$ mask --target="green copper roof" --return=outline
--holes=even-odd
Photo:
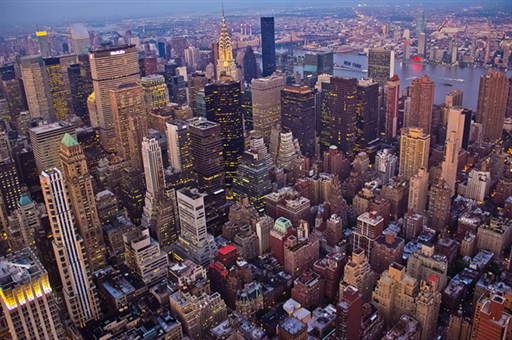
[[[63,138],[62,141],[62,142],[65,146],[69,147],[74,146],[79,144],[76,141],[70,134],[66,133]]]
[[[274,229],[276,229],[281,232],[286,234],[287,233],[287,229],[292,227],[292,222],[287,219],[283,217],[279,217],[275,222]]]
[[[27,194],[23,193],[20,198],[19,204],[22,206],[27,205],[33,202],[31,198],[29,198]]]

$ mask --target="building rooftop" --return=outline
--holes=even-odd
[[[306,326],[301,322],[295,318],[294,317],[290,317],[284,321],[280,324],[280,328],[284,329],[285,330],[290,334],[297,334]]]
[[[72,127],[72,124],[66,121],[61,121],[63,122],[59,122],[47,124],[40,123],[38,126],[30,128],[29,130],[37,135],[37,134],[49,132],[58,130],[62,128],[71,127]]]

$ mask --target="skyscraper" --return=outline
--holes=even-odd
[[[24,96],[22,90],[22,86],[20,80],[14,79],[12,80],[3,80],[2,85],[3,93],[7,101],[9,108],[10,121],[11,125],[14,129],[18,130],[17,123],[20,116],[20,113],[26,110],[24,100]]]
[[[420,168],[416,174],[410,177],[409,197],[408,208],[415,214],[423,214],[426,209],[427,198],[427,194],[429,175],[425,168]]]
[[[442,173],[441,175],[445,180],[446,185],[450,188],[452,197],[455,193],[455,187],[457,176],[459,153],[461,142],[458,138],[456,131],[450,131],[445,143],[444,156],[444,160],[442,164]]]
[[[143,169],[141,153],[141,142],[148,132],[147,113],[142,86],[135,83],[126,83],[110,91],[111,101],[110,109],[112,114],[115,131],[116,150],[119,156],[124,159],[129,161],[133,167],[139,170]]]
[[[169,103],[169,95],[167,87],[165,83],[164,76],[155,74],[149,76],[141,78],[141,83],[146,101],[147,107],[148,112],[155,108],[162,109]]]
[[[431,186],[429,202],[428,217],[428,227],[437,231],[445,232],[448,226],[450,209],[451,209],[451,205],[452,189],[446,185],[444,179],[440,178],[437,184]]]
[[[41,56],[28,56],[21,58],[21,70],[27,103],[31,118],[41,118],[49,122],[53,122],[56,120],[53,107],[52,98],[48,82],[48,77],[46,71],[44,62]]]
[[[476,118],[476,122],[482,124],[482,139],[490,142],[494,142],[502,137],[502,135],[509,88],[509,83],[505,74],[496,70],[493,70],[485,75],[481,75],[480,82]]]
[[[84,65],[83,63],[71,65],[68,69],[68,75],[70,84],[71,102],[72,100],[73,111],[75,115],[82,119],[85,124],[92,125],[87,106],[87,99],[93,92],[92,78],[91,77],[89,63],[88,62]],[[87,55],[84,56],[88,59]]]
[[[372,272],[369,260],[365,254],[365,250],[361,248],[356,248],[353,252],[352,258],[346,263],[344,271],[344,277],[340,284],[340,297],[343,296],[343,291],[347,285],[353,286],[361,293],[364,302],[369,302],[371,298],[374,279],[374,272]]]
[[[298,139],[301,150],[304,156],[311,157],[315,155],[315,100],[313,90],[306,86],[296,85],[287,85],[281,92],[281,107],[282,119],[281,121],[282,127],[291,130],[294,136]]]
[[[66,119],[68,115],[68,102],[66,97],[68,92],[66,90],[63,74],[59,58],[45,58],[44,61],[52,102],[54,114],[55,114],[57,121],[62,121]]]
[[[180,120],[173,120],[170,122],[166,123],[167,129],[167,136],[168,150],[169,164],[175,173],[179,173],[180,180],[183,184],[193,179],[193,167],[191,149],[192,146],[191,141],[189,127],[187,122]]]
[[[204,92],[204,88],[208,82],[208,79],[205,73],[196,72],[191,74],[188,80],[189,101],[189,105],[194,113],[194,116],[197,116],[197,96],[202,89]]]
[[[357,87],[357,102],[356,111],[357,115],[356,130],[356,141],[355,143],[357,148],[362,151],[367,147],[369,143],[373,141],[379,137],[378,118],[379,120],[379,84],[369,79],[359,79]]]
[[[73,44],[74,52],[79,55],[84,54],[88,54],[91,46],[90,42],[89,33],[86,28],[84,24],[80,23],[74,23],[70,25],[71,31],[71,36]]]
[[[398,113],[399,109],[400,89],[400,81],[397,75],[393,75],[387,83],[387,94],[386,113],[386,117],[385,134],[386,138],[394,138],[398,131]]]
[[[253,51],[251,47],[249,45],[245,51],[243,60],[244,80],[245,82],[250,83],[251,83],[252,79],[258,78],[257,77],[257,65],[255,56]]]
[[[226,25],[224,15],[224,8],[223,10],[222,17],[222,21],[221,32],[218,45],[218,52],[219,58],[218,58],[216,67],[217,73],[217,79],[221,79],[221,75],[232,77],[232,80],[237,80],[237,67],[234,60],[233,55],[230,37]]]
[[[336,319],[336,339],[359,339],[360,337],[361,326],[362,306],[363,302],[361,293],[355,287],[348,285],[343,289],[342,294],[340,293],[340,301],[336,308],[337,312]]]
[[[384,86],[389,79],[393,77],[394,73],[394,50],[374,49],[370,49],[368,53],[368,77],[376,81],[381,85]]]
[[[411,111],[407,127],[417,128],[421,128],[425,134],[430,134],[432,121],[432,113],[434,98],[434,91],[435,83],[430,80],[428,76],[424,76],[421,78],[417,78],[412,81],[411,98]]]
[[[319,121],[317,130],[320,140],[320,147],[322,152],[328,150],[330,146],[331,111],[330,104],[331,97],[330,88],[330,83],[332,76],[328,75],[320,75],[318,79],[317,83],[315,87],[320,93],[320,102],[317,102],[317,112],[319,112],[317,120]]]
[[[61,340],[65,338],[53,291],[50,285],[48,274],[30,248],[25,248],[21,252],[11,253],[4,257],[0,258],[0,287],[2,308],[13,340],[30,339],[38,339]]]
[[[276,69],[275,37],[274,17],[261,17],[261,33],[262,55],[263,65],[262,72],[262,76],[265,77],[272,75]]]
[[[224,166],[226,178],[227,196],[231,196],[230,191],[233,179],[236,174],[236,170],[241,161],[244,148],[243,129],[243,120],[241,108],[240,87],[240,83],[233,81],[223,81],[205,86],[205,97],[207,114],[206,118],[211,121],[217,122],[221,127],[221,133],[223,144]]]
[[[273,126],[281,123],[281,91],[285,88],[286,80],[283,76],[274,75],[265,78],[253,79],[251,84],[253,123],[254,129],[263,139],[268,146],[270,142],[270,133]]]
[[[357,108],[357,79],[346,77],[331,77],[330,90],[331,94],[330,99],[331,117],[330,144],[335,145],[348,156],[351,160],[355,155],[354,151],[356,138]]]
[[[241,163],[238,168],[236,177],[233,180],[233,197],[235,201],[238,201],[241,196],[247,196],[250,202],[257,210],[262,211],[265,207],[265,196],[271,192],[272,188],[267,167],[264,161],[262,152],[261,154],[256,150],[249,150],[244,152],[244,155]]]
[[[47,209],[54,236],[53,246],[63,285],[63,294],[65,303],[72,322],[78,327],[83,327],[88,321],[99,318],[101,312],[100,307],[100,302],[96,288],[92,281],[91,270],[84,251],[77,251],[85,248],[84,241],[77,231],[73,222],[74,218],[71,208],[71,201],[68,186],[61,171],[56,169],[41,172],[40,179]]]
[[[472,112],[470,109],[454,106],[447,109],[448,111],[447,126],[446,131],[449,138],[449,135],[452,131],[455,132],[455,138],[460,142],[459,146],[467,150],[469,143],[469,139],[471,130],[472,116]]]
[[[417,15],[416,20],[416,34],[419,35],[424,32],[425,26],[425,14],[423,10],[420,10]]]
[[[116,148],[116,130],[114,124],[114,114],[112,111],[112,104],[110,90],[117,89],[120,85],[137,82],[140,78],[137,49],[135,45],[124,45],[109,48],[93,50],[89,54],[92,79],[98,119],[98,123],[100,130],[100,139],[103,147],[106,151],[113,152]]]
[[[478,301],[475,311],[473,326],[472,339],[479,340],[496,340],[506,338],[509,331],[507,326],[510,324],[511,315],[505,312],[505,308],[506,298],[497,294],[491,294],[489,297],[484,295]]]
[[[39,47],[39,53],[43,58],[47,58],[51,56],[51,52],[50,47],[48,40],[47,32],[45,31],[38,31],[37,30],[36,35],[38,39]]]
[[[427,52],[427,37],[425,33],[420,33],[418,37],[418,55],[420,58],[424,58],[426,56]]]
[[[447,94],[446,96],[445,103],[447,108],[453,107],[456,106],[462,106],[463,94],[463,92],[457,89],[455,89]]]
[[[360,215],[357,219],[357,226],[355,231],[352,235],[353,237],[353,245],[354,249],[360,248],[364,249],[369,259],[372,270],[376,271],[377,265],[377,257],[374,249],[376,241],[382,234],[384,223],[384,217],[377,215],[377,212],[373,211],[371,212],[366,212]]]
[[[430,135],[424,133],[423,129],[411,128],[403,128],[402,130],[400,143],[400,157],[399,174],[403,175],[407,179],[417,174],[420,168],[428,169],[428,163],[430,147]]]
[[[81,146],[76,141],[70,134],[65,134],[60,145],[60,156],[62,173],[66,183],[68,184],[68,195],[74,216],[74,223],[80,235],[83,239],[89,266],[93,272],[100,269],[106,265],[106,254],[104,241],[102,231],[102,226],[98,218],[94,193],[93,191],[91,177],[88,170],[86,159]]]

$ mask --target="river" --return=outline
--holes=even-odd
[[[410,85],[414,78],[421,77],[425,75],[429,76],[431,80],[435,82],[435,94],[434,103],[439,104],[444,103],[446,94],[456,89],[463,91],[463,106],[470,109],[476,110],[477,104],[480,77],[488,72],[488,69],[482,68],[468,68],[452,67],[440,65],[428,65],[413,63],[407,63],[395,62],[395,67],[394,72],[399,77],[401,90],[405,87]],[[354,55],[340,55],[334,54],[334,64],[343,65],[344,61],[354,62],[362,65],[362,69],[367,69],[368,63],[366,56]],[[346,76],[359,78],[367,76],[367,73],[347,70],[334,69],[334,76]],[[304,56],[307,51],[298,49],[294,49],[294,56]],[[275,52],[280,53],[286,52],[288,50],[283,48],[278,48]],[[302,74],[302,67],[295,66],[295,70]],[[463,83],[446,79],[465,79]],[[507,77],[512,76],[512,71],[507,71]],[[442,85],[444,84],[450,84],[454,86]]]

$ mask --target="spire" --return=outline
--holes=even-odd
[[[222,18],[224,24],[225,22],[224,7],[222,2]]]

